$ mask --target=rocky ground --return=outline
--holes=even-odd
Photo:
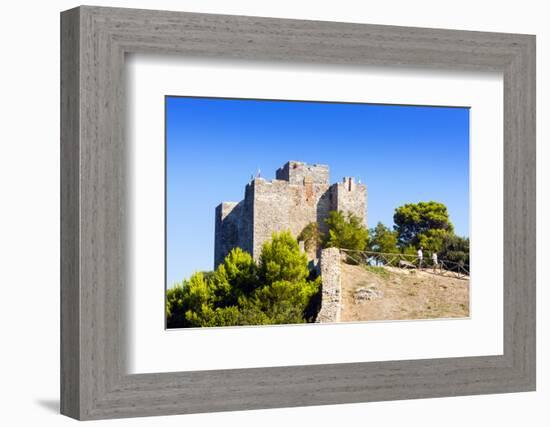
[[[416,319],[451,318],[469,317],[469,282],[468,278],[459,279],[454,277],[436,275],[429,270],[421,271],[414,269],[409,270],[392,267],[367,267],[342,263],[342,304],[341,321],[397,320]]]

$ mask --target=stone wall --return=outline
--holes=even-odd
[[[342,182],[334,184],[331,188],[333,204],[331,209],[346,212],[350,212],[361,219],[366,227],[367,225],[367,209],[366,204],[367,192],[366,185],[355,182],[354,178],[350,177],[345,177]]]
[[[339,248],[328,248],[321,251],[320,267],[322,284],[321,307],[316,320],[317,323],[322,323],[339,322],[341,318],[342,301],[341,280],[341,257]]]
[[[289,230],[296,238],[309,223],[321,221],[327,216],[330,209],[331,202],[328,192],[329,184],[315,184],[307,179],[300,184],[295,184],[282,180],[267,181],[262,179],[255,179],[253,183],[254,187],[253,214],[253,242],[252,255],[257,260],[264,242],[270,239],[273,232],[279,232]]]
[[[288,181],[276,180],[268,181],[261,178],[257,178],[250,184],[254,187],[253,206],[253,241],[251,253],[254,259],[258,260],[263,243],[271,238],[272,233],[284,231],[290,229],[290,201],[288,195]]]
[[[290,218],[290,230],[294,236],[298,236],[307,225],[312,222],[318,222],[323,228],[325,218],[327,217],[330,210],[331,203],[328,184],[315,184],[306,180],[304,184],[288,185],[288,196],[290,200],[289,212]]]
[[[252,254],[253,219],[252,215],[253,209],[254,189],[248,184],[245,190],[245,198],[239,202],[224,202],[216,207],[215,216],[215,233],[214,256],[214,268],[216,268],[224,259],[231,249],[238,247]]]
[[[215,268],[224,259],[226,254],[235,246],[239,243],[238,239],[239,233],[238,234],[239,223],[242,217],[242,203],[232,202],[224,202],[216,207],[215,216],[215,234],[214,257],[214,262]]]

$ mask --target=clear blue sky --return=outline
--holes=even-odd
[[[331,182],[339,181],[344,176],[355,176],[368,186],[368,228],[373,227],[379,221],[392,228],[394,208],[407,203],[433,200],[446,203],[457,234],[469,236],[469,108],[459,108],[303,102],[174,97],[166,97],[167,237],[167,286],[187,278],[195,271],[213,269],[214,225],[214,209],[221,201],[240,201],[244,195],[244,188],[252,175],[260,168],[265,179],[274,178],[276,169],[289,160],[295,160],[329,165]]]

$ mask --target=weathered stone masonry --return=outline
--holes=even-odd
[[[341,277],[341,256],[339,248],[326,248],[321,252],[320,266],[320,270],[322,278],[321,307],[316,319],[317,323],[339,322],[341,318],[342,302]]]
[[[326,230],[325,219],[331,210],[351,212],[366,222],[366,186],[357,182],[351,177],[345,177],[342,182],[331,185],[329,179],[329,167],[325,165],[309,165],[302,162],[290,161],[276,171],[276,179],[272,180],[256,178],[246,185],[244,199],[239,202],[223,202],[216,208],[215,229],[215,244],[214,267],[221,263],[229,251],[236,246],[250,252],[257,261],[264,242],[270,239],[273,232],[288,230],[296,237],[311,222],[317,222],[321,230]]]

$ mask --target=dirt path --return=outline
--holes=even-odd
[[[460,279],[435,275],[427,271],[405,270],[393,267],[374,267],[355,266],[342,263],[342,291],[343,303],[341,321],[394,320],[442,318],[457,318],[469,316],[469,280]]]

